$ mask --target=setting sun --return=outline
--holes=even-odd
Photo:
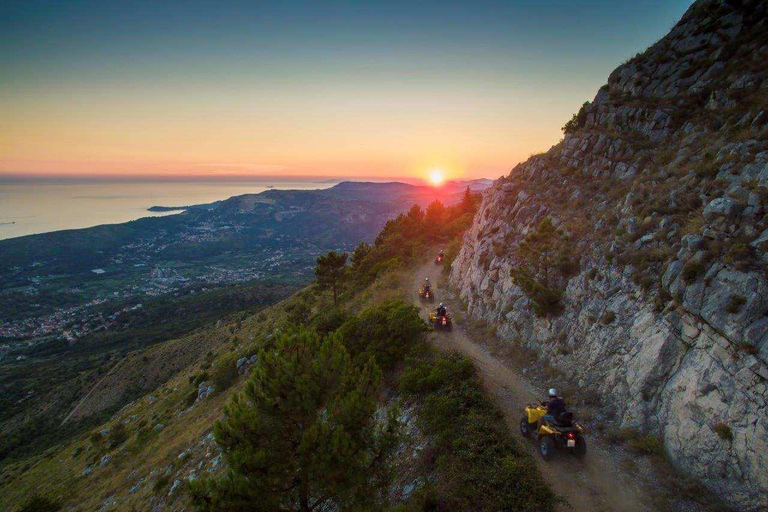
[[[440,185],[444,182],[445,178],[445,174],[443,170],[439,169],[435,169],[430,171],[429,180],[434,185]]]

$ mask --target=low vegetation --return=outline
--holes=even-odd
[[[652,434],[645,434],[630,428],[625,428],[606,433],[606,437],[607,441],[614,444],[624,444],[631,450],[639,454],[658,456],[663,456],[664,452],[664,445],[662,440],[658,437]]]
[[[439,510],[473,510],[490,511],[507,510],[552,512],[559,501],[545,483],[530,456],[526,454],[511,436],[500,413],[493,405],[484,391],[471,361],[457,354],[445,355],[426,350],[423,355],[410,357],[400,382],[400,390],[407,396],[423,404],[420,410],[420,423],[431,438],[435,455],[433,463],[438,476],[436,480],[424,488],[408,504],[396,509],[404,511]]]
[[[712,427],[713,431],[717,434],[720,439],[725,440],[729,442],[733,440],[733,432],[730,426],[726,424],[722,423],[717,423]]]
[[[541,221],[535,229],[528,233],[516,248],[519,264],[510,271],[512,278],[532,302],[532,309],[539,316],[556,316],[562,311],[561,298],[568,278],[578,273],[578,259],[574,253],[574,249],[569,237],[555,227],[551,218],[547,217]]]

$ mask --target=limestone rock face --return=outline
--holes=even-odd
[[[529,158],[484,192],[482,204],[451,268],[450,281],[466,304],[470,315],[496,326],[500,338],[535,349],[547,363],[564,371],[575,387],[602,397],[604,411],[617,426],[634,428],[660,436],[670,460],[742,511],[764,510],[768,487],[768,276],[768,204],[768,3],[755,1],[709,1],[697,1],[667,36],[613,72],[606,84],[570,123],[564,139],[546,153]],[[531,300],[512,277],[524,261],[517,250],[521,241],[546,217],[572,241],[578,272],[562,277],[556,286],[562,293],[560,313],[541,317],[534,313]],[[721,438],[714,426],[729,428],[733,438]]]

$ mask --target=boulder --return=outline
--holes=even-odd
[[[738,215],[742,211],[742,206],[734,200],[728,197],[722,197],[713,200],[704,208],[704,216],[708,218],[721,217],[733,217]]]

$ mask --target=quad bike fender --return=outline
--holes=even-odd
[[[542,425],[539,429],[539,436],[543,436],[550,435],[557,433],[557,431],[553,429],[546,425]]]
[[[533,424],[538,422],[542,416],[546,415],[546,409],[539,407],[526,407],[526,412],[528,416],[528,422]]]

